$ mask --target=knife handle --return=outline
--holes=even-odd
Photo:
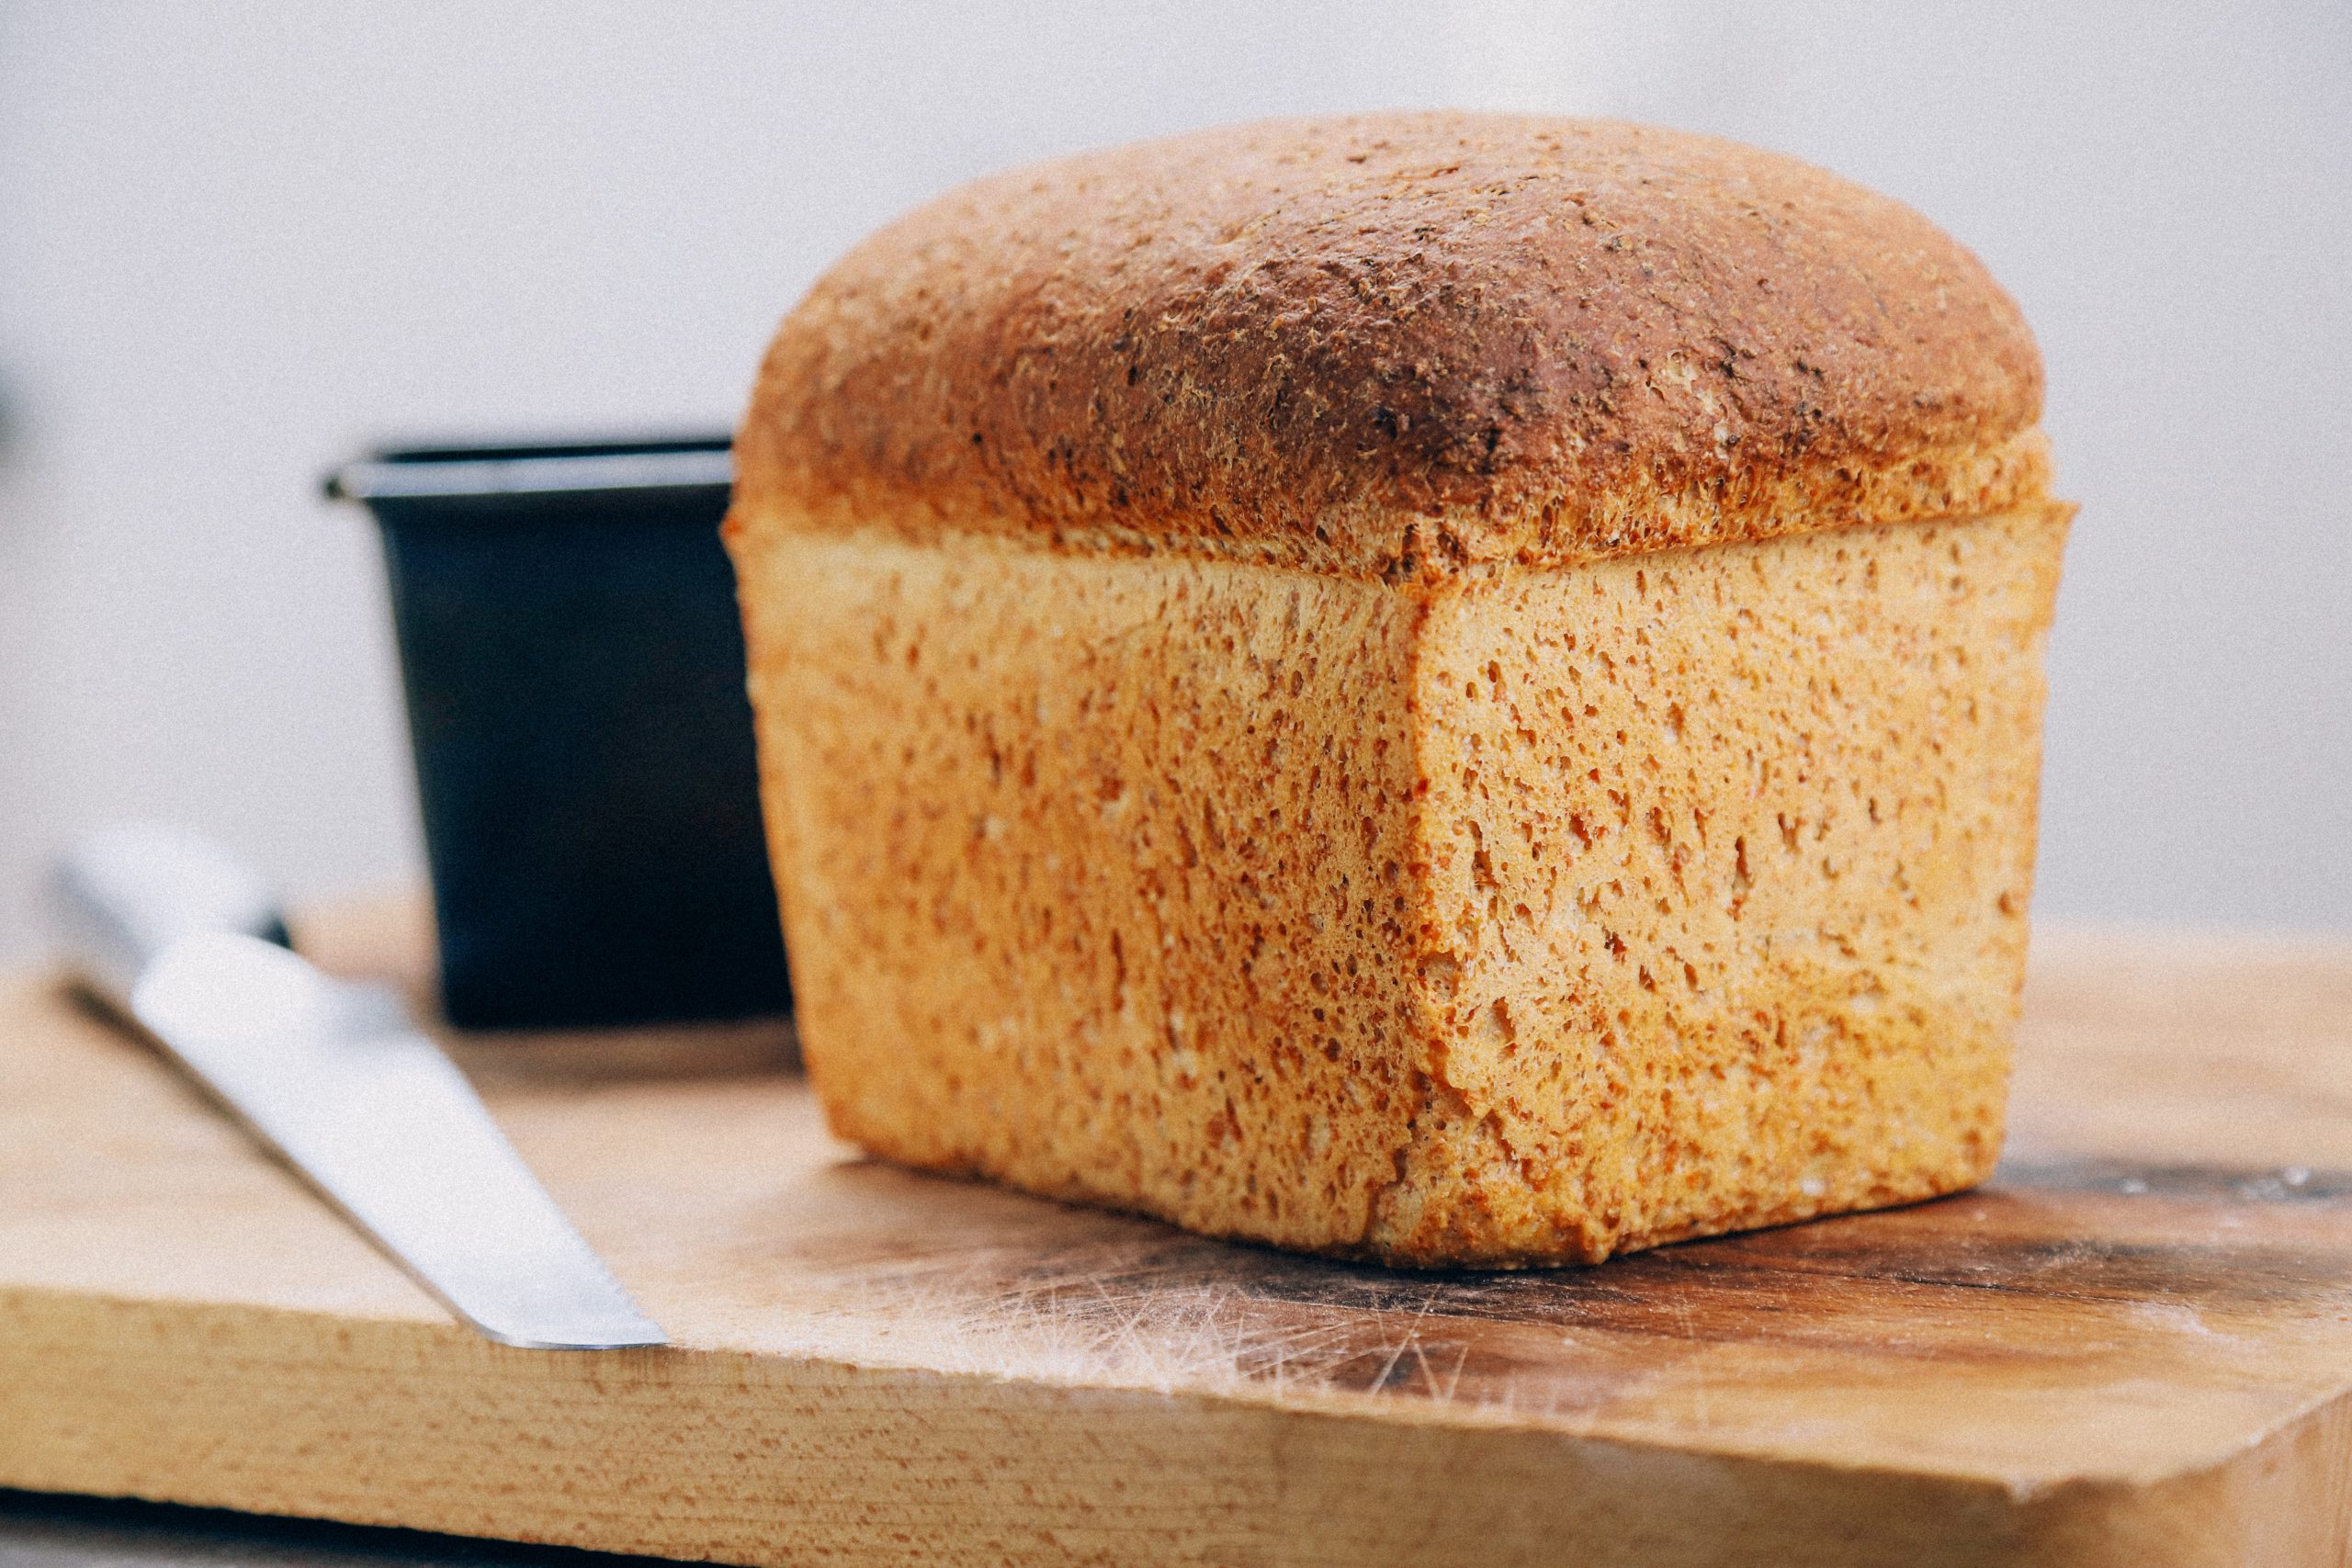
[[[131,989],[144,971],[165,949],[183,937],[207,931],[234,932],[291,946],[274,891],[260,875],[205,839],[169,827],[128,823],[99,830],[83,839],[57,863],[49,884],[48,903],[52,927],[80,978],[107,1001],[127,1012]]]

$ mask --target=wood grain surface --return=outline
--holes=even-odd
[[[141,1046],[40,973],[0,985],[0,1485],[125,1495],[740,1562],[2344,1563],[2352,1542],[2352,945],[2064,935],[2040,943],[2021,1048],[2011,1155],[1993,1185],[1943,1202],[1679,1247],[1564,1273],[1420,1277],[1290,1257],[876,1165],[827,1137],[775,1029],[453,1042],[521,1148],[677,1347],[590,1355],[505,1349],[461,1330]],[[306,927],[305,946],[335,966],[414,977],[423,936],[405,908],[387,905]]]

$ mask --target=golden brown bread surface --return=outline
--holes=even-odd
[[[2037,355],[2013,308],[1967,254],[1905,209],[1798,164],[1697,138],[1589,122],[1418,114],[1246,127],[1018,171],[944,198],[854,252],[783,326],[743,429],[729,538],[741,586],[767,816],[808,1068],[837,1130],[886,1157],[1159,1214],[1201,1230],[1420,1267],[1591,1261],[1635,1246],[1955,1190],[1997,1156],[2033,852],[2043,647],[2070,508],[2048,500]]]
[[[1095,152],[967,185],[879,231],[828,273],[775,340],[739,445],[739,486],[752,511],[784,501],[821,526],[885,525],[922,537],[944,526],[1042,534],[1073,545],[1183,547],[1355,576],[1449,571],[1468,561],[1554,562],[1831,525],[1996,511],[2046,487],[2040,357],[2014,305],[1970,253],[1905,207],[1794,160],[1703,137],[1611,122],[1431,112],[1269,122]]]
[[[1414,594],[1373,582],[1196,558],[1057,554],[970,535],[933,545],[778,529],[741,545],[765,786],[808,1066],[838,1131],[890,1158],[1155,1213],[1203,1230],[1413,1264],[1588,1260],[1673,1237],[1926,1197],[1978,1180],[1996,1156],[2031,864],[2041,648],[2067,513],[2046,504],[1983,519],[1871,528],[1491,576]]]

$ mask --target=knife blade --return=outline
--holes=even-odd
[[[497,1342],[536,1348],[605,1348],[666,1344],[664,1333],[641,1313],[517,1155],[457,1067],[413,1023],[391,989],[331,978],[288,949],[266,886],[206,842],[168,829],[137,827],[94,834],[62,862],[51,885],[56,922],[84,984],[139,1025],[326,1200],[458,1318]]]

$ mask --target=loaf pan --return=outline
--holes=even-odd
[[[790,996],[761,824],[742,641],[730,570],[717,535],[731,490],[728,440],[707,439],[390,449],[340,468],[325,480],[329,497],[365,502],[381,525],[437,920],[442,1004],[450,1022],[481,1028],[577,1027],[752,1016],[785,1010]]]

